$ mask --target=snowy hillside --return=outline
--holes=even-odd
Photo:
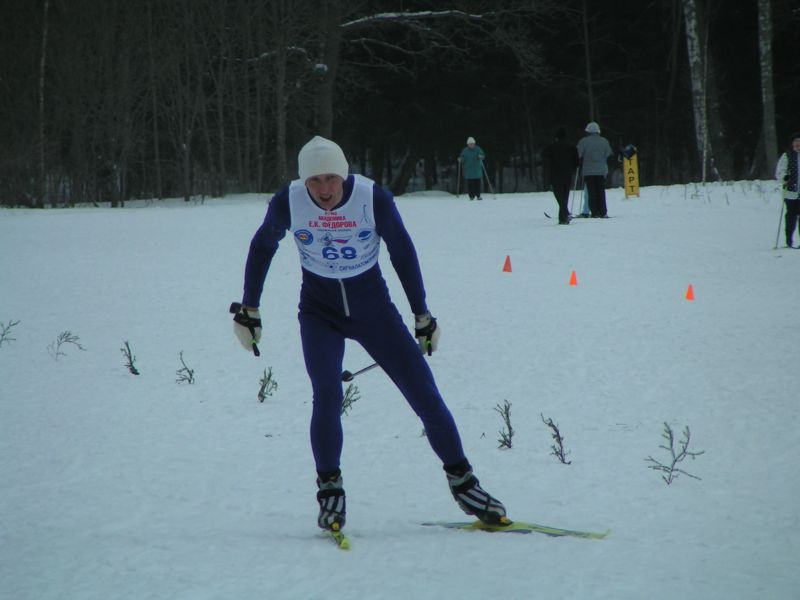
[[[339,551],[316,527],[315,475],[308,440],[310,388],[302,361],[296,313],[300,272],[294,243],[284,240],[267,279],[262,305],[264,336],[260,360],[246,354],[232,335],[228,304],[241,298],[243,266],[250,238],[263,218],[268,197],[253,195],[193,202],[133,203],[124,209],[0,210],[0,326],[7,334],[0,351],[0,597],[16,600],[204,599],[521,599],[797,599],[800,510],[798,375],[800,249],[774,248],[781,198],[775,182],[739,182],[727,185],[647,187],[639,198],[623,199],[621,189],[608,190],[610,220],[577,220],[565,228],[542,214],[557,209],[551,194],[486,195],[481,203],[430,191],[396,199],[419,253],[431,309],[443,330],[440,349],[429,361],[482,484],[506,504],[512,518],[577,529],[612,531],[604,541],[455,531],[420,526],[424,520],[463,520],[416,417],[378,368],[355,378],[360,396],[346,417],[343,465],[351,551]],[[670,462],[662,437],[665,422],[680,436],[687,425],[691,432],[690,450],[705,453],[678,465],[687,472],[668,486],[645,459]],[[510,402],[514,447],[498,449],[502,421],[495,407]],[[561,464],[551,453],[552,438],[542,416],[558,424],[571,465]],[[410,310],[384,252],[381,259],[396,304],[411,324]],[[360,347],[348,346],[344,368],[354,371],[372,363]],[[262,403],[258,401],[259,380],[270,367],[279,388]],[[121,348],[127,340],[141,375],[129,374]],[[181,353],[196,383],[177,384]],[[67,331],[82,345],[64,343],[56,361],[54,340]]]

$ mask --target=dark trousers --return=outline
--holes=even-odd
[[[481,193],[481,186],[482,180],[479,178],[475,179],[466,179],[468,195],[470,199],[474,199],[476,197],[480,197]]]
[[[568,205],[570,190],[570,182],[560,182],[558,183],[554,182],[552,185],[552,190],[553,192],[559,207],[558,219],[560,223],[565,223],[569,221],[569,214]]]
[[[605,189],[605,176],[599,175],[583,176],[588,191],[589,199],[589,206],[592,217],[603,217],[607,216],[607,211]]]
[[[791,246],[793,241],[793,234],[800,220],[800,199],[785,199],[786,210],[785,221],[785,233],[787,246]]]
[[[453,417],[438,391],[431,370],[418,345],[387,296],[386,302],[376,297],[369,315],[362,314],[357,317],[347,317],[311,308],[298,314],[305,364],[312,384],[313,402],[310,430],[311,445],[317,471],[333,471],[339,468],[343,442],[342,417],[343,389],[341,376],[346,337],[358,341],[392,380],[423,424],[429,444],[445,466],[457,464],[465,459],[461,440]],[[372,398],[363,402],[380,402],[382,398]]]

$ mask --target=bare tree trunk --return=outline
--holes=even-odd
[[[274,66],[275,80],[275,100],[276,132],[275,147],[276,157],[275,176],[279,184],[287,180],[288,176],[287,149],[287,113],[288,101],[286,88],[287,66],[287,39],[285,21],[285,17],[290,9],[286,4],[285,0],[272,0],[272,20],[276,35],[276,53]]]
[[[259,107],[260,78],[257,71],[259,67],[253,68],[246,61],[243,71],[243,85],[239,85],[240,100],[237,104],[237,112],[241,112],[241,125],[238,129],[236,144],[239,149],[237,153],[237,164],[239,180],[249,189],[249,182],[251,177],[249,172],[252,166],[251,152],[254,148],[258,157],[259,128],[258,123],[260,119]],[[251,108],[251,96],[248,83],[251,76],[255,79],[256,96],[255,101],[255,109]]]
[[[591,65],[590,47],[588,27],[588,18],[586,4],[586,0],[582,0],[583,29],[586,71],[586,78],[589,107],[589,121],[595,121],[595,110],[593,92]]]
[[[664,98],[664,105],[663,112],[659,115],[658,124],[656,128],[656,142],[655,147],[659,149],[657,154],[650,167],[653,182],[669,181],[671,174],[671,157],[668,149],[673,138],[671,131],[675,128],[672,121],[673,113],[673,107],[680,69],[680,50],[682,27],[682,17],[680,5],[680,0],[671,0],[669,11],[668,31],[670,38],[669,51],[666,65],[669,75]],[[640,163],[640,169],[648,167]],[[658,94],[654,93],[654,97],[658,97]]]
[[[155,73],[155,59],[154,40],[152,12],[152,2],[148,2],[148,48],[151,107],[152,113],[151,117],[152,123],[153,146],[154,156],[153,156],[155,179],[155,197],[159,199],[163,198],[160,149],[159,124],[159,107],[157,94],[158,85]]]
[[[121,54],[118,66],[118,83],[114,91],[118,96],[116,111],[115,125],[116,131],[115,152],[112,158],[114,166],[114,186],[111,203],[112,207],[124,207],[128,192],[127,187],[128,164],[132,147],[134,134],[132,98],[134,94],[132,88],[133,69],[130,56],[131,44],[123,44],[121,50]]]
[[[333,96],[338,68],[341,39],[341,0],[327,0],[320,21],[323,35],[322,62],[323,66],[320,74],[322,78],[318,96],[317,115],[317,128],[320,135],[328,138],[332,137],[333,121]]]
[[[383,185],[383,180],[385,155],[386,153],[382,145],[379,142],[372,146],[370,160],[372,172],[371,173],[371,178],[379,185]]]
[[[41,45],[41,51],[39,75],[39,191],[38,198],[34,198],[34,206],[44,207],[47,192],[47,177],[45,161],[45,147],[46,143],[45,134],[45,76],[47,43],[49,0],[44,0],[43,11],[43,21]]]
[[[529,159],[523,164],[527,165],[527,174],[530,180],[534,181],[538,179],[535,174],[537,170],[535,164],[535,158],[534,149],[535,145],[533,124],[531,116],[533,112],[531,108],[527,86],[522,86],[522,97],[526,126],[526,133],[524,147]]]
[[[709,51],[710,38],[709,25],[712,19],[710,14],[706,14],[704,19],[701,18],[703,47],[703,61],[705,74],[707,135],[709,165],[712,175],[718,180],[733,178],[733,162],[722,117],[722,101],[716,74],[717,70],[713,56]]]
[[[189,0],[184,0],[178,5],[172,7],[177,17],[173,25],[177,34],[179,42],[170,54],[162,57],[162,61],[166,61],[168,67],[164,80],[167,86],[164,99],[165,113],[165,121],[171,129],[171,135],[176,159],[180,192],[185,201],[189,201],[194,192],[193,182],[195,178],[193,172],[195,158],[193,145],[196,141],[198,121],[201,111],[205,110],[206,101],[202,77],[206,66],[201,59],[196,32],[199,25]]]
[[[775,123],[775,103],[773,79],[772,42],[773,35],[771,0],[758,0],[759,22],[759,41],[762,103],[762,119],[763,145],[765,152],[766,164],[761,170],[762,175],[768,173],[773,168],[777,161],[778,144]]]
[[[405,193],[407,189],[409,181],[414,173],[418,157],[416,150],[409,146],[406,151],[403,161],[396,177],[392,179],[389,188],[395,196],[401,195]]]
[[[211,192],[214,196],[221,197],[225,196],[227,185],[227,175],[226,171],[227,155],[226,151],[227,143],[227,121],[225,117],[225,105],[230,78],[230,63],[233,50],[229,42],[227,33],[229,26],[225,17],[228,12],[223,5],[222,9],[212,13],[217,21],[217,46],[219,54],[217,58],[215,99],[217,120],[216,126],[217,130],[217,171],[216,176],[212,173],[214,181]],[[208,160],[210,171],[213,163],[212,148],[209,148]],[[210,140],[210,131],[206,135]]]
[[[255,181],[253,181],[253,176],[249,174],[250,167],[248,164],[247,189],[251,191],[261,192],[265,190],[265,154],[264,147],[266,142],[265,137],[264,115],[265,107],[263,99],[265,95],[263,88],[265,85],[262,81],[266,78],[258,78],[255,87],[255,91],[253,99],[253,140],[252,145],[255,152],[256,170]],[[254,191],[251,186],[255,186]]]
[[[683,5],[686,28],[686,37],[688,58],[690,70],[696,146],[701,165],[701,181],[706,182],[709,148],[708,143],[708,131],[706,101],[705,76],[704,60],[696,7],[696,0],[683,0]]]
[[[672,110],[672,104],[675,94],[677,84],[679,69],[679,53],[680,23],[680,9],[677,3],[678,0],[672,0],[671,13],[672,19],[670,51],[669,70],[670,73],[668,89],[666,97],[665,117],[671,116]]]

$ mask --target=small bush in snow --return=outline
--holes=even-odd
[[[512,440],[514,433],[511,423],[510,414],[511,403],[504,399],[504,403],[501,407],[500,403],[493,409],[500,414],[503,420],[504,426],[499,432],[501,437],[498,440],[499,448],[512,448]]]
[[[181,383],[194,384],[194,370],[189,368],[185,362],[183,358],[183,351],[180,351],[179,356],[182,366],[182,368],[176,371],[176,375],[178,376],[176,380],[177,383]]]
[[[687,457],[694,458],[704,453],[704,451],[696,452],[690,452],[688,448],[690,441],[690,431],[687,425],[683,432],[683,439],[678,442],[679,446],[676,451],[674,434],[668,423],[665,422],[662,437],[666,439],[669,445],[663,445],[659,446],[671,454],[671,461],[667,464],[662,463],[649,456],[645,461],[652,463],[649,468],[663,472],[662,479],[669,485],[681,474],[699,480],[700,478],[689,473],[684,470],[677,467],[678,463],[682,462]]]
[[[268,396],[271,396],[278,386],[277,382],[273,378],[272,371],[272,367],[264,370],[264,374],[260,381],[260,388],[258,394],[259,402],[263,403]]]
[[[341,415],[347,415],[352,407],[353,403],[360,399],[360,394],[357,386],[351,383],[350,383],[345,390],[341,411]]]
[[[545,419],[543,415],[540,413],[542,421],[551,429],[552,433],[551,433],[554,443],[551,447],[552,451],[551,453],[563,464],[571,464],[571,461],[566,461],[566,456],[570,452],[565,452],[563,444],[564,439],[557,425],[549,418]]]
[[[53,359],[53,360],[57,360],[61,357],[66,355],[62,348],[67,344],[71,344],[81,351],[85,351],[85,349],[79,342],[79,336],[69,331],[64,331],[59,334],[54,342],[47,346],[48,352]]]
[[[124,347],[119,350],[124,354],[126,361],[125,367],[126,366],[131,374],[135,375],[139,375],[140,373],[136,367],[135,364],[136,357],[133,355],[128,341],[124,341]]]
[[[20,323],[20,321],[9,320],[9,323],[7,324],[0,322],[0,347],[2,347],[4,343],[9,343],[12,341],[16,341],[14,337],[10,337],[10,331],[12,328]]]

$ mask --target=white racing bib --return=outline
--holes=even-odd
[[[380,241],[375,229],[373,205],[372,181],[360,175],[354,175],[354,186],[349,200],[343,205],[332,211],[325,211],[315,204],[308,192],[303,181],[294,180],[289,187],[290,228],[298,249],[302,267],[317,275],[330,278],[346,278],[361,274],[373,266],[378,260]]]

